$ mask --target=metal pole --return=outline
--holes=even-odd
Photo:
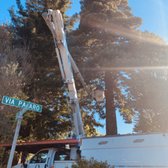
[[[19,134],[20,129],[22,120],[23,119],[23,115],[26,111],[27,110],[23,109],[19,112],[18,111],[17,121],[17,125],[15,130],[15,134],[13,140],[12,147],[10,152],[10,156],[8,161],[7,168],[12,168],[12,164],[14,156],[14,154],[16,146],[17,141]]]

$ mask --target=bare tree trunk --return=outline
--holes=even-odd
[[[114,79],[112,77],[112,73],[110,71],[106,71],[105,74],[105,81],[106,89],[105,93],[106,101],[106,135],[116,135],[117,133],[117,126],[116,115],[114,101]]]

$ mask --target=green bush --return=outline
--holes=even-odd
[[[111,166],[106,162],[99,162],[95,160],[93,158],[89,160],[83,160],[85,159],[79,160],[78,160],[77,164],[73,165],[72,168],[113,168],[115,167]]]

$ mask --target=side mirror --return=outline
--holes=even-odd
[[[46,164],[45,163],[44,168],[48,168],[48,165]]]
[[[23,166],[24,168],[28,168],[26,167],[29,165],[25,164]]]

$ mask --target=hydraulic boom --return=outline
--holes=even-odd
[[[58,60],[61,73],[64,83],[66,83],[68,88],[68,90],[69,102],[73,113],[72,118],[73,118],[74,130],[75,135],[79,138],[84,136],[84,133],[82,119],[80,111],[79,101],[78,100],[76,88],[73,74],[72,69],[73,68],[75,73],[77,73],[79,78],[80,78],[83,85],[85,86],[85,83],[77,67],[70,54],[68,50],[65,34],[64,29],[64,25],[63,21],[62,16],[59,10],[48,10],[48,12],[43,13],[43,17],[52,34],[54,40],[55,48]]]

